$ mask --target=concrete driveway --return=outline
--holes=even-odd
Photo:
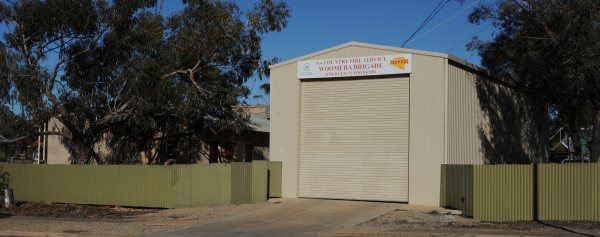
[[[226,237],[233,236],[314,236],[340,228],[353,226],[393,210],[408,206],[404,204],[372,202],[305,199],[282,199],[280,203],[242,215],[229,218],[172,232],[156,233],[149,236],[221,236]]]

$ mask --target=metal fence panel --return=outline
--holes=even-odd
[[[252,203],[252,163],[232,163],[232,184],[231,182],[232,203],[236,204],[245,203]]]
[[[252,203],[263,202],[267,200],[267,194],[268,168],[267,161],[252,161],[252,199],[251,197]]]
[[[164,166],[130,166],[96,165],[7,165],[0,168],[10,174],[10,185],[13,190],[15,199],[19,200],[39,202],[53,202],[104,205],[133,206],[156,207],[169,207],[171,202],[170,187],[170,176],[172,167]]]
[[[472,212],[475,219],[486,221],[507,221],[534,220],[534,165],[468,165],[464,166],[450,165],[442,165],[441,206],[462,210],[465,215],[469,214],[468,204],[469,191],[469,185],[472,181],[473,203]],[[537,196],[538,216],[539,220],[588,221],[600,221],[600,164],[538,164],[537,184],[538,192]],[[469,180],[469,172],[473,173]],[[472,171],[467,168],[472,166]],[[462,202],[463,197],[467,202]]]
[[[480,165],[474,167],[474,174],[473,178],[474,182],[474,209],[473,207],[474,218],[483,221],[512,221],[533,220],[533,165]]]
[[[282,162],[278,161],[272,161],[268,163],[269,167],[269,197],[275,197],[279,198],[282,197]]]
[[[160,207],[171,207],[172,199],[170,195],[170,177],[173,171],[173,167],[155,166],[150,167],[138,166],[120,166],[116,165],[106,166],[104,165],[96,167],[87,165],[79,165],[77,170],[73,170],[67,178],[77,180],[82,176],[88,180],[77,183],[77,188],[70,188],[73,195],[69,203],[76,203],[84,197],[96,204],[101,205],[108,203],[114,203],[114,205],[125,206]],[[62,185],[63,188],[69,189],[68,185]],[[60,169],[69,170],[67,166]],[[64,184],[69,184],[66,180]]]
[[[255,161],[251,163],[244,163],[197,165],[150,166],[142,165],[0,165],[0,172],[6,172],[10,174],[9,183],[14,192],[15,199],[23,201],[128,206],[172,208],[209,206],[244,203],[266,202],[267,190],[267,161]]]
[[[575,220],[600,221],[600,164],[597,163],[593,164],[539,164],[538,173],[539,182],[538,186],[539,194],[539,218],[543,220]]]
[[[473,216],[473,165],[442,165],[442,167],[440,201],[440,206],[453,209],[461,210],[465,216]]]
[[[231,200],[232,170],[231,165],[225,164],[212,164],[208,165],[174,165],[174,173],[172,181],[173,208],[198,207],[224,205],[230,204]]]

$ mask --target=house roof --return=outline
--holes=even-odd
[[[255,131],[260,132],[264,132],[269,133],[270,131],[270,121],[267,117],[266,113],[251,113],[250,116],[249,126]]]
[[[269,66],[270,69],[274,69],[283,66],[303,60],[315,57],[323,54],[342,49],[348,47],[359,47],[377,49],[395,51],[420,55],[443,58],[469,68],[476,71],[481,72],[486,71],[475,65],[470,63],[465,60],[450,54],[428,51],[417,50],[405,48],[396,47],[373,44],[351,41],[343,44],[305,55],[288,60],[275,64]]]

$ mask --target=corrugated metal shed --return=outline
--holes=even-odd
[[[493,161],[505,161],[511,158],[519,160],[542,153],[531,137],[537,130],[520,126],[513,130],[506,130],[496,118],[505,118],[522,121],[518,114],[529,109],[522,100],[513,100],[492,115],[483,106],[491,100],[485,96],[496,97],[500,94],[508,98],[514,95],[505,84],[490,79],[485,73],[475,66],[448,54],[353,42],[351,42],[293,59],[271,66],[271,120],[270,159],[276,161],[282,161],[282,197],[298,197],[304,195],[298,191],[318,180],[305,175],[320,169],[315,168],[305,173],[302,163],[308,148],[303,136],[307,138],[306,126],[320,126],[324,129],[333,129],[332,134],[347,133],[357,126],[368,127],[374,123],[385,124],[374,119],[353,118],[349,115],[360,113],[351,109],[361,109],[362,102],[350,100],[355,106],[341,105],[343,99],[330,100],[326,98],[344,98],[354,93],[358,96],[369,94],[369,79],[374,83],[381,78],[390,78],[389,82],[403,78],[397,75],[317,79],[313,81],[299,80],[297,63],[302,60],[335,59],[396,54],[412,54],[412,72],[408,75],[408,89],[406,93],[409,99],[409,110],[403,113],[408,117],[408,147],[396,153],[408,152],[408,170],[397,169],[408,177],[408,203],[439,206],[440,194],[441,164],[481,164]],[[348,122],[331,124],[328,119],[316,120],[307,125],[302,119],[312,112],[320,113],[324,116],[349,116],[355,123]],[[341,159],[325,164],[315,165],[338,167],[336,173],[343,172],[348,163]],[[335,193],[322,197],[345,198],[337,194],[354,192],[348,188],[339,191],[331,188],[322,193]],[[379,116],[384,117],[393,113],[385,110],[396,110],[395,106],[387,106],[381,102]],[[370,157],[364,157],[364,169],[381,170],[388,168],[381,164],[377,167],[367,161]],[[513,143],[495,144],[494,132],[505,133],[502,138]],[[306,93],[308,84],[320,84],[323,89],[316,93]],[[375,138],[386,139],[383,133],[374,133],[364,137],[366,144]],[[347,151],[361,147],[350,141],[339,145]],[[329,104],[318,111],[311,108],[317,105],[321,98]],[[321,153],[328,149],[327,139],[322,140]],[[361,190],[361,185],[370,181],[364,180],[356,183],[356,190]],[[402,187],[402,182],[389,180],[394,187]],[[484,81],[491,86],[483,90],[479,81]],[[344,83],[363,84],[358,87],[346,87]],[[392,94],[378,100],[395,100]],[[400,192],[390,187],[389,192]],[[386,200],[385,195],[379,195],[381,200]],[[347,153],[341,151],[337,154],[342,156]],[[370,182],[385,182],[377,179]],[[389,120],[399,120],[390,116]],[[361,153],[370,148],[362,148]],[[397,86],[390,82],[389,87]],[[398,127],[389,127],[392,131]],[[490,152],[497,148],[497,153]]]

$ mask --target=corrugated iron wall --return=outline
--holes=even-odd
[[[600,164],[548,164],[540,165],[538,169],[539,206],[539,217],[543,220],[577,220],[600,221]]]
[[[285,188],[281,189],[284,197],[298,197],[298,169],[300,112],[300,80],[297,79],[297,64],[290,64],[270,71],[271,92],[270,97],[270,133],[269,156],[270,160],[283,162],[283,166],[286,172],[282,177],[282,182]]]
[[[448,65],[448,103],[447,114],[448,118],[447,123],[447,141],[448,145],[447,164],[484,164],[482,144],[481,140],[483,135],[482,133],[487,127],[485,125],[487,121],[481,108],[480,101],[477,91],[477,86],[476,84],[477,76],[473,73],[463,69],[452,63]]]
[[[478,220],[495,222],[506,221],[534,220],[535,200],[538,203],[538,220],[587,221],[600,221],[600,164],[538,164],[537,179],[537,201],[534,198],[534,165],[442,165],[442,179],[441,198],[442,206],[462,210],[465,216],[472,212],[474,218]],[[467,190],[472,184],[472,194]]]
[[[542,126],[547,116],[547,112],[544,106],[536,106],[522,94],[495,80],[488,78],[461,64],[450,60],[448,66],[447,138],[447,164],[529,164],[537,157],[546,157],[547,144],[545,131]]]
[[[443,165],[442,168],[441,182],[440,205],[442,207],[453,209],[462,210],[464,216],[473,216],[473,166],[469,165]]]
[[[440,165],[444,164],[445,150],[445,105],[446,101],[445,90],[445,83],[447,59],[439,57],[433,57],[414,54],[413,59],[413,72],[410,76],[410,111],[409,166],[409,203],[421,205],[439,205],[440,171]]]
[[[13,190],[15,199],[23,201],[69,203],[103,205],[172,208],[210,206],[244,203],[252,203],[266,201],[267,171],[267,161],[255,161],[251,163],[244,163],[197,165],[152,166],[132,165],[0,165],[0,172],[6,172],[10,174],[10,186]]]

